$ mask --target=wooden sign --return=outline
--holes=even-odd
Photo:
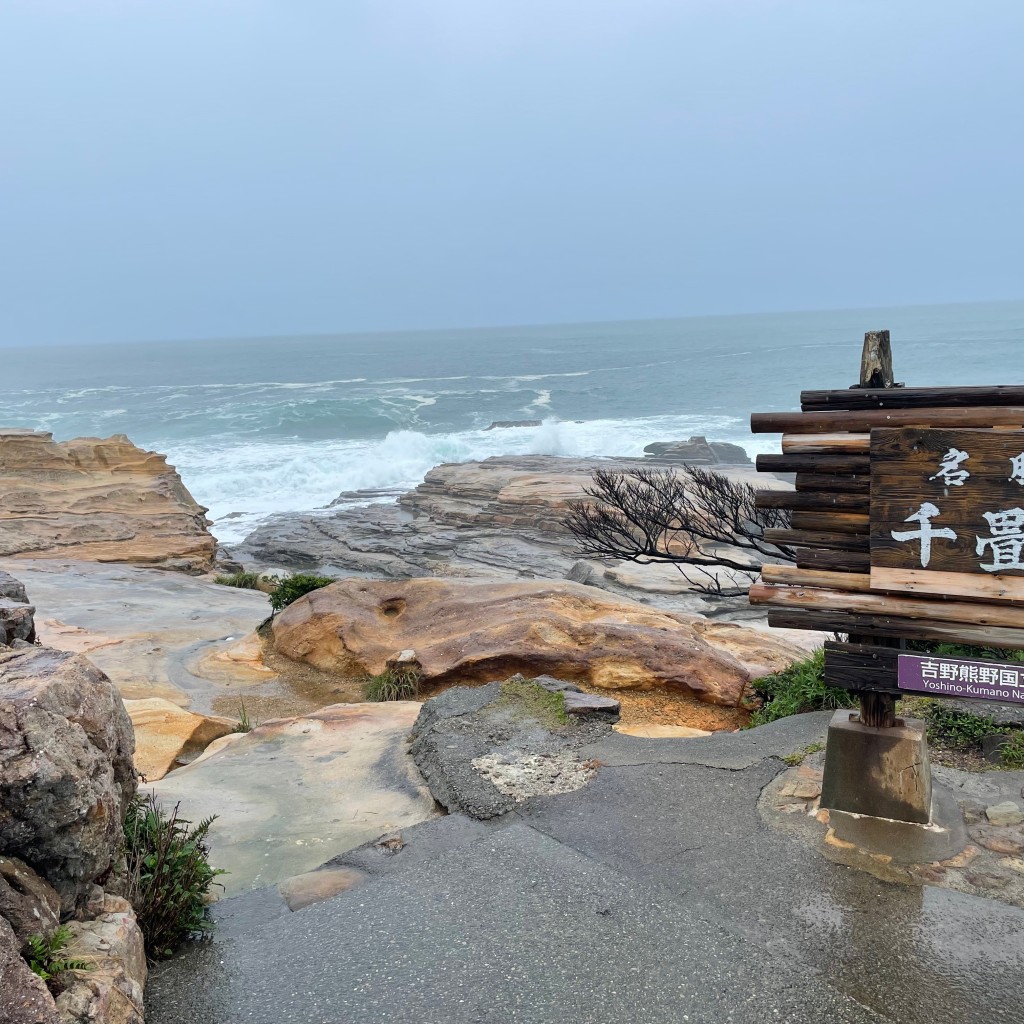
[[[770,626],[846,634],[850,642],[826,641],[826,681],[865,694],[900,695],[899,659],[909,640],[1024,650],[1024,386],[959,388],[866,387],[801,393],[801,412],[753,414],[751,431],[782,433],[782,454],[757,456],[757,470],[795,474],[795,491],[764,490],[758,494],[758,507],[790,510],[790,528],[765,531],[764,537],[793,559],[790,564],[765,565],[761,581],[750,589],[750,602],[768,606]],[[1021,666],[995,665],[1008,673]],[[933,695],[954,696],[933,688]]]
[[[1024,431],[904,429],[873,429],[870,439],[870,589],[967,596],[1000,601],[1024,600]]]

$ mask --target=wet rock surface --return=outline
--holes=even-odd
[[[266,722],[246,733],[229,734],[217,740],[197,759],[169,774],[151,787],[165,807],[180,803],[182,816],[195,821],[217,814],[209,834],[211,863],[230,872],[220,879],[228,895],[254,887],[273,884],[315,869],[327,859],[392,829],[402,829],[437,814],[436,806],[407,751],[409,731],[421,708],[415,702],[337,704],[305,716]]]

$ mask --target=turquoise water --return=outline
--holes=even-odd
[[[699,434],[743,444],[750,451],[772,451],[778,439],[748,435],[750,411],[797,408],[801,388],[848,386],[856,380],[864,330],[891,329],[897,378],[911,385],[1024,383],[1024,302],[487,329],[6,350],[0,353],[0,426],[29,426],[52,431],[59,438],[125,433],[137,443],[167,453],[198,500],[209,506],[214,519],[241,512],[214,527],[223,540],[238,539],[268,512],[319,508],[344,490],[412,487],[435,464],[505,453],[636,456],[647,443]],[[487,431],[492,420],[544,420],[540,427]]]

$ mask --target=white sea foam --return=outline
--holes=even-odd
[[[171,460],[198,501],[209,506],[215,534],[224,542],[238,542],[262,519],[277,512],[310,511],[326,506],[342,493],[383,490],[394,494],[415,487],[430,469],[442,463],[471,461],[504,454],[538,454],[587,457],[641,455],[645,445],[656,440],[684,439],[696,433],[741,443],[750,451],[773,451],[772,439],[751,438],[737,417],[662,416],[628,420],[594,420],[571,422],[548,418],[538,427],[431,434],[407,430],[394,430],[381,440],[175,445],[170,452]],[[366,504],[373,498],[353,498],[353,504]]]

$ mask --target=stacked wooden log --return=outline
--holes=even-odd
[[[871,430],[886,427],[1021,429],[1024,425],[1024,386],[947,388],[862,388],[803,391],[800,412],[754,414],[750,420],[753,433],[782,433],[782,454],[757,457],[759,471],[796,473],[795,492],[765,492],[758,496],[759,507],[791,509],[791,529],[766,531],[765,539],[795,552],[795,565],[765,565],[760,583],[751,588],[750,602],[770,607],[770,626],[848,633],[862,643],[826,645],[830,682],[848,676],[851,689],[892,691],[894,653],[872,643],[911,640],[1024,648],[1024,602],[993,594],[992,579],[977,578],[977,588],[956,595],[908,593],[904,586],[871,587]]]

